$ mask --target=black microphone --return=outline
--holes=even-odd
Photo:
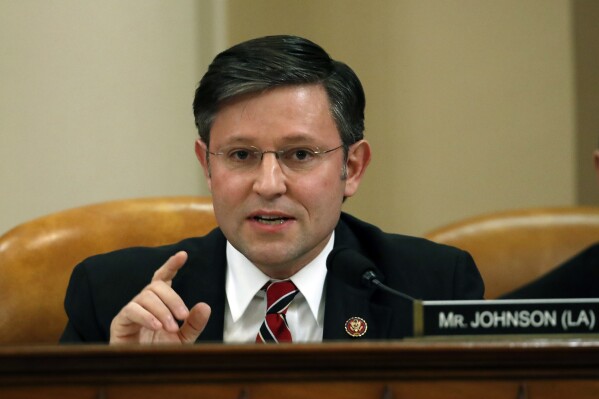
[[[333,274],[346,283],[356,288],[370,287],[373,286],[389,293],[414,302],[416,299],[408,295],[393,289],[382,283],[382,278],[381,274],[372,261],[358,252],[347,247],[334,248],[329,255],[327,259],[327,269]]]

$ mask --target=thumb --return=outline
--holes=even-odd
[[[179,331],[179,335],[182,343],[193,344],[202,332],[204,329],[209,319],[211,312],[210,306],[205,303],[198,303],[190,310],[188,315]]]

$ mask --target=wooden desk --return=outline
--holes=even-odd
[[[55,346],[0,347],[0,398],[165,398],[172,399],[195,398],[299,398],[303,399],[324,398],[330,399],[375,398],[483,398],[487,399],[564,398],[599,398],[599,340],[585,339],[522,340],[474,341],[411,341],[345,344],[245,345],[199,345],[184,347],[162,346]]]

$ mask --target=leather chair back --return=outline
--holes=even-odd
[[[430,240],[458,247],[467,251],[472,255],[484,279],[486,288],[486,298],[493,299],[509,292],[539,277],[559,265],[585,248],[599,241],[599,207],[565,207],[561,208],[546,208],[506,211],[472,218],[439,228],[425,235]]]
[[[0,345],[21,344],[57,343],[66,322],[63,304],[67,284],[74,266],[89,256],[132,246],[154,246],[172,243],[188,237],[203,235],[217,226],[211,200],[207,197],[180,196],[172,197],[133,199],[114,201],[85,206],[51,214],[17,226],[0,237]]]

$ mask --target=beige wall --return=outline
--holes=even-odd
[[[323,45],[333,56],[350,64],[362,79],[367,93],[367,137],[374,147],[374,159],[358,196],[348,202],[346,209],[391,231],[420,234],[440,225],[468,216],[508,208],[572,204],[576,201],[573,63],[570,2],[562,0],[511,0],[491,1],[469,0],[393,0],[365,1],[352,0],[258,1],[230,0],[229,36],[232,42],[263,34],[290,33],[304,35]]]
[[[593,0],[574,0],[573,5],[573,14],[575,45],[576,104],[577,156],[577,176],[578,200],[581,204],[592,205],[599,205],[599,188],[597,176],[594,170],[591,149],[599,148],[599,11],[599,1]]]
[[[213,43],[223,42],[214,21],[220,8],[209,1],[123,0],[84,1],[74,0],[1,0],[0,5],[0,187],[0,233],[21,222],[51,212],[83,204],[110,199],[156,195],[191,194],[205,192],[193,149],[195,133],[191,108],[194,89],[203,71],[215,52]]]
[[[238,41],[265,34],[290,33],[304,35],[323,45],[333,56],[352,65],[363,81],[367,95],[367,136],[374,148],[374,160],[358,195],[347,203],[347,210],[390,231],[420,234],[441,224],[479,213],[518,207],[574,204],[577,200],[577,147],[572,20],[572,2],[565,0],[374,0],[227,0],[114,0],[102,1],[56,0],[1,0],[0,5],[0,180],[0,231],[44,213],[100,200],[138,196],[207,193],[193,154],[194,127],[190,110],[194,87],[215,52]]]

